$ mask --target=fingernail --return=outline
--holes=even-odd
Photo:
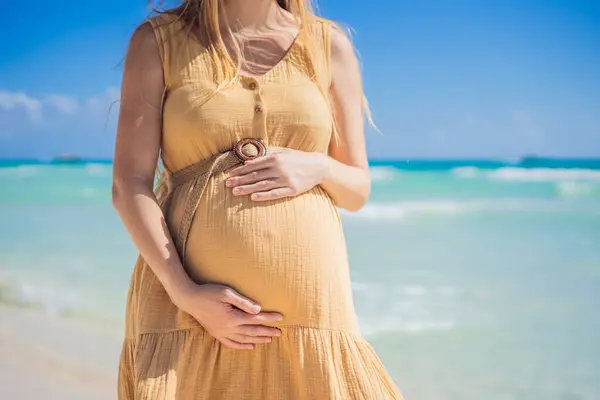
[[[257,313],[260,312],[260,306],[258,305],[253,305],[255,306],[251,306],[253,307],[251,308],[253,312]]]
[[[232,181],[230,180],[226,180],[226,185],[227,187],[231,187],[232,185]]]
[[[237,188],[234,188],[232,192],[234,195],[238,195],[240,192],[241,191]]]
[[[277,337],[281,336],[281,331],[277,331],[275,335],[275,336],[279,336]]]

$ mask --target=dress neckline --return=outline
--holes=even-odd
[[[242,71],[238,71],[238,75],[241,79],[252,80],[261,80],[265,78],[270,75],[281,67],[292,55],[300,44],[305,29],[303,27],[299,27],[298,31],[294,38],[290,44],[287,49],[282,55],[280,59],[267,70],[263,73],[258,75],[254,75],[246,73]],[[203,49],[207,49],[198,38],[198,37],[194,32],[188,31],[188,33],[190,40]],[[227,56],[231,57],[230,55]]]
[[[239,78],[247,79],[260,80],[264,78],[277,70],[282,65],[283,65],[294,52],[299,43],[303,32],[301,27],[298,32],[295,36],[293,40],[285,52],[284,52],[279,60],[263,73],[258,75],[249,74],[242,71],[238,71]]]

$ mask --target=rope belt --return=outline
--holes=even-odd
[[[165,218],[169,209],[169,203],[175,190],[184,186],[188,186],[183,215],[179,225],[179,230],[172,235],[183,265],[185,262],[186,246],[194,216],[198,207],[200,199],[211,177],[218,173],[223,172],[243,162],[270,154],[276,153],[286,150],[283,148],[271,146],[267,148],[262,141],[255,139],[243,139],[234,144],[232,149],[196,163],[174,173],[168,174],[165,181],[158,186],[157,193],[163,193],[157,196]]]

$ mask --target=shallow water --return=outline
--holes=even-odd
[[[510,399],[600,399],[600,338],[600,160],[457,161],[381,162],[372,164],[373,190],[369,204],[357,214],[342,213],[349,248],[355,301],[363,332],[409,399],[479,400]],[[136,252],[110,203],[111,165],[103,162],[64,165],[0,161],[0,301],[19,307],[36,307],[54,313],[121,324],[125,296]]]

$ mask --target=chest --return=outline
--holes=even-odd
[[[165,124],[173,123],[206,134],[214,133],[220,135],[229,132],[241,132],[242,136],[257,137],[273,136],[274,133],[304,131],[317,135],[323,135],[330,131],[332,122],[331,111],[325,95],[318,86],[306,76],[299,74],[294,76],[288,76],[280,81],[263,82],[259,80],[243,77],[226,88],[219,88],[208,81],[201,80],[182,85],[169,93],[165,106]]]

